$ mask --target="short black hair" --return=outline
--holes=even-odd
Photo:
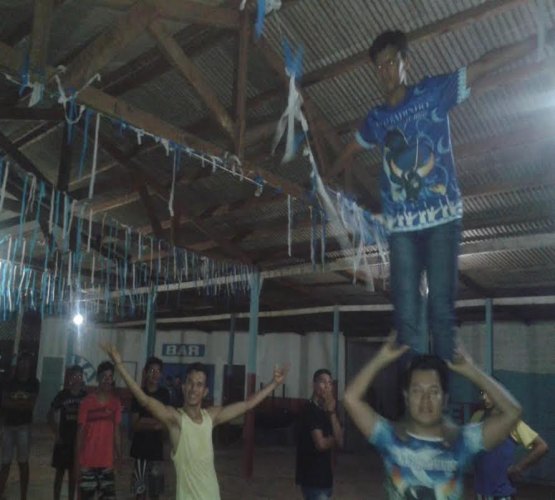
[[[163,367],[163,362],[160,358],[153,356],[152,356],[147,359],[145,364],[144,371],[147,372],[152,365],[158,365],[162,371]]]
[[[392,30],[383,32],[375,38],[369,50],[369,56],[373,63],[375,63],[379,54],[385,49],[390,46],[396,49],[400,53],[402,57],[406,57],[408,50],[408,41],[405,33],[399,30]]]
[[[77,373],[83,374],[84,372],[83,367],[79,365],[76,364],[69,367],[68,367],[67,371],[68,375],[71,375]]]
[[[323,368],[316,370],[313,375],[313,382],[316,382],[321,375],[325,375],[324,374],[329,376],[333,379],[331,372],[327,369]]]
[[[449,390],[448,382],[449,378],[449,370],[446,362],[438,356],[434,355],[418,355],[412,359],[405,373],[403,384],[403,389],[408,390],[411,380],[413,372],[417,370],[429,370],[437,372],[443,392],[447,394]]]
[[[186,370],[185,373],[185,381],[187,378],[193,371],[200,372],[204,373],[206,381],[207,383],[208,381],[209,375],[207,367],[203,363],[197,362],[194,363],[189,365],[188,365]]]
[[[99,379],[101,373],[110,370],[114,375],[114,364],[107,360],[102,362],[98,365],[97,372],[97,379]]]

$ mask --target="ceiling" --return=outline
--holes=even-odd
[[[262,272],[264,279],[259,305],[263,311],[332,306],[363,306],[368,309],[341,313],[341,328],[350,335],[380,335],[389,328],[391,317],[387,263],[381,262],[374,247],[366,247],[371,273],[353,269],[353,249],[340,244],[341,227],[329,221],[326,228],[324,259],[321,254],[321,226],[311,221],[310,164],[302,154],[282,165],[283,148],[270,155],[276,125],[287,104],[288,77],[284,74],[282,43],[285,37],[293,47],[304,47],[303,74],[299,85],[310,130],[310,142],[325,183],[354,197],[361,206],[377,214],[380,210],[378,187],[379,160],[376,153],[361,154],[346,174],[331,176],[331,165],[369,108],[380,101],[381,94],[367,54],[372,39],[384,29],[400,28],[410,39],[410,79],[451,71],[497,48],[529,40],[530,55],[477,82],[470,98],[451,113],[452,140],[465,210],[460,258],[459,321],[482,321],[485,309],[472,299],[523,297],[523,305],[495,305],[495,318],[528,322],[555,319],[550,297],[555,296],[555,68],[552,44],[555,7],[553,1],[395,0],[283,0],[281,9],[267,16],[263,36],[257,41],[252,35],[253,9],[240,14],[237,2],[166,0],[57,0],[36,2],[44,10],[33,17],[33,1],[0,0],[0,70],[17,80],[24,55],[42,46],[43,73],[48,75],[44,99],[29,109],[29,91],[20,96],[18,86],[7,78],[0,79],[0,147],[18,165],[84,204],[88,197],[94,142],[94,121],[86,127],[84,117],[72,127],[73,142],[66,141],[68,129],[51,75],[60,64],[67,68],[59,79],[79,90],[97,73],[102,77],[80,93],[78,101],[108,117],[100,125],[94,195],[85,205],[93,211],[99,246],[106,245],[103,221],[109,219],[216,261],[243,263]],[[249,293],[220,293],[190,286],[169,292],[159,289],[156,314],[161,318],[182,318],[248,312]],[[215,156],[237,152],[242,158],[246,180],[191,156],[183,156],[176,171],[173,218],[169,210],[174,160],[160,144],[144,137],[140,145],[131,125]],[[259,330],[303,332],[333,328],[330,308],[321,313],[261,318]],[[18,234],[21,175],[8,181],[11,202],[0,213],[0,234]],[[228,328],[229,316],[217,316],[214,321],[172,322],[210,331]],[[137,320],[123,307],[113,321]],[[26,219],[24,231],[32,234],[37,221]],[[116,230],[114,247],[123,250],[124,242]],[[257,179],[263,179],[264,191],[257,193]],[[247,328],[247,320],[239,318],[237,328]],[[311,263],[311,238],[316,256]],[[291,230],[291,256],[287,247]]]

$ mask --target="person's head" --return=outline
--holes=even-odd
[[[97,377],[99,390],[104,392],[108,392],[112,390],[113,386],[114,378],[114,365],[109,361],[103,361],[98,365],[97,372]]]
[[[27,380],[31,375],[31,371],[33,360],[33,356],[30,352],[24,351],[19,353],[17,358],[16,367],[15,373],[17,378],[21,380]]]
[[[145,383],[153,385],[158,385],[161,379],[163,367],[163,361],[156,357],[152,356],[147,359],[144,369],[145,375]]]
[[[186,406],[199,406],[202,404],[202,400],[208,395],[208,371],[205,365],[201,363],[193,363],[187,367],[184,383],[182,385],[184,400]]]
[[[407,83],[407,77],[406,72],[408,64],[408,43],[406,35],[402,32],[398,30],[382,32],[373,42],[369,50],[369,55],[372,62],[377,71],[378,79],[386,94],[392,92],[398,87]]]
[[[333,388],[333,380],[330,371],[326,369],[322,368],[315,371],[313,375],[313,396],[320,400],[324,399],[325,395],[330,392]]]
[[[78,365],[73,365],[68,368],[67,372],[67,376],[68,386],[70,390],[77,390],[81,388],[83,384],[83,374],[84,372],[82,367]]]
[[[406,408],[410,419],[423,426],[433,426],[442,422],[443,410],[447,403],[448,397],[448,382],[449,374],[447,365],[444,360],[437,356],[431,355],[420,355],[413,358],[406,372],[403,387]]]

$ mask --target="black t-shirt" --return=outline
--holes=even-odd
[[[38,395],[40,385],[38,380],[34,377],[21,382],[15,378],[9,380],[3,393],[3,400],[17,401],[30,399]],[[32,423],[33,409],[16,409],[4,408],[5,424],[9,426],[16,426]]]
[[[132,446],[130,452],[131,457],[140,459],[153,460],[163,460],[163,451],[164,431],[144,430],[146,431],[136,431],[133,436]],[[151,393],[145,388],[144,390],[145,394],[156,399],[165,405],[170,405],[170,396],[168,390],[160,386],[157,390]],[[152,414],[139,404],[133,397],[131,409],[132,413],[138,413],[140,418],[146,417],[152,419]]]
[[[301,413],[297,445],[296,468],[296,484],[307,487],[320,488],[331,488],[333,485],[333,479],[331,461],[331,450],[321,451],[317,450],[312,437],[311,432],[317,429],[321,430],[324,437],[330,437],[333,432],[330,417],[324,410],[311,400],[306,405]]]
[[[74,442],[77,430],[78,422],[77,424],[79,407],[82,400],[88,393],[82,388],[77,395],[73,395],[69,389],[63,389],[56,395],[51,404],[51,409],[55,411],[60,411],[59,432],[60,438],[63,443],[70,444]]]

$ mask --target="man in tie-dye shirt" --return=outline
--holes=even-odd
[[[463,473],[465,465],[480,451],[493,448],[507,437],[518,421],[521,413],[521,407],[502,386],[475,366],[460,347],[453,356],[453,362],[446,362],[437,356],[423,355],[414,357],[406,373],[403,388],[406,409],[405,418],[396,423],[383,419],[365,400],[366,391],[381,370],[398,359],[409,349],[408,345],[399,346],[393,334],[379,351],[350,383],[345,392],[344,405],[356,425],[370,443],[376,447],[384,461],[386,477],[386,489],[389,500],[460,500],[463,495]],[[448,399],[448,368],[468,379],[491,396],[500,412],[480,423],[459,427],[444,419],[443,413]]]

